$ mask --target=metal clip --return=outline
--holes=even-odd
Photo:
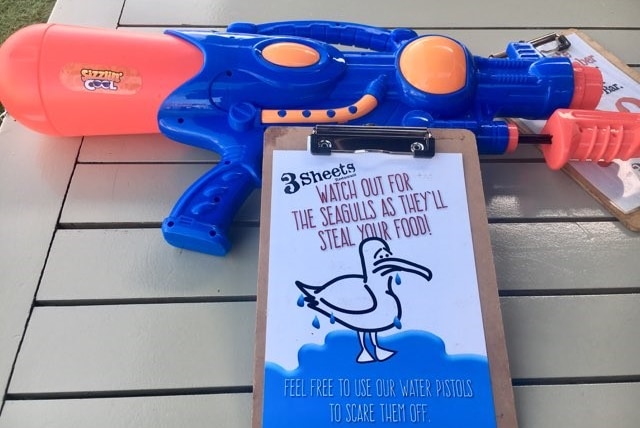
[[[312,154],[330,154],[334,152],[379,152],[397,154],[413,154],[414,157],[429,158],[433,157],[435,153],[435,140],[428,128],[410,127],[364,126],[338,125],[316,125],[309,137],[309,147]]]
[[[567,50],[572,45],[568,39],[565,35],[556,33],[550,33],[545,35],[532,39],[525,43],[530,43],[533,47],[537,48],[544,45],[552,42],[556,42],[556,47],[552,49],[547,50],[543,50],[537,49],[542,54],[547,54],[557,52],[561,52]],[[507,54],[506,51],[502,51],[502,52],[491,54],[490,57],[495,58],[506,58]]]

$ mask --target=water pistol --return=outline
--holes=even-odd
[[[602,92],[601,72],[560,57],[543,57],[530,42],[511,42],[501,57],[477,57],[457,40],[439,35],[420,35],[409,29],[385,29],[358,24],[318,21],[294,21],[262,24],[235,23],[224,32],[167,30],[164,34],[143,33],[48,24],[29,26],[13,34],[0,49],[0,99],[13,117],[27,127],[46,134],[65,136],[87,136],[161,132],[175,141],[217,152],[221,161],[186,190],[161,226],[165,239],[173,246],[221,256],[230,250],[229,227],[237,210],[252,191],[260,186],[264,130],[275,125],[343,124],[467,129],[475,133],[479,154],[501,154],[512,150],[528,136],[520,135],[516,126],[503,118],[549,119],[543,135],[533,141],[552,143],[543,151],[548,164],[556,170],[570,159],[607,160],[637,156],[640,151],[640,122],[637,115],[594,111]],[[357,47],[348,52],[337,45]]]

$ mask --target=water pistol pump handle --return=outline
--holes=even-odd
[[[551,143],[541,146],[547,165],[552,169],[559,169],[570,160],[611,162],[615,159],[624,160],[640,156],[640,115],[634,113],[588,110],[558,109],[548,120],[541,133],[551,135]]]
[[[227,28],[228,32],[266,35],[291,36],[309,38],[331,44],[336,44],[383,52],[395,52],[403,41],[415,38],[419,35],[411,29],[401,28],[395,29],[391,31],[362,24],[326,21],[283,21],[277,22],[260,24],[244,23],[233,23]]]

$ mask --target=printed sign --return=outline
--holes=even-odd
[[[267,296],[262,426],[267,428],[299,426],[311,427],[354,426],[496,427],[495,411],[480,302],[461,153],[437,153],[432,160],[376,153],[342,154],[310,156],[308,152],[273,150],[273,162]]]

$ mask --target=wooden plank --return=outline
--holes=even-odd
[[[82,399],[63,400],[7,401],[0,417],[0,428],[111,428],[115,427],[148,428],[161,428],[178,427],[201,428],[221,427],[230,428],[242,428],[250,426],[251,412],[251,393],[223,394],[209,395]]]
[[[110,28],[115,28],[123,8],[125,0],[113,0],[97,3],[84,0],[57,0],[52,11],[49,21],[62,24],[68,24]]]
[[[157,229],[98,230],[61,230],[57,232],[37,296],[38,300],[50,302],[115,300],[126,299],[160,299],[253,297],[256,292],[256,269],[258,249],[258,227],[239,227],[233,229],[234,245],[230,253],[222,258],[178,250],[165,243]],[[490,230],[499,289],[504,294],[600,293],[604,290],[637,292],[640,266],[636,261],[640,248],[639,237],[616,222],[598,222],[511,224],[490,224]]]
[[[165,390],[203,388],[226,388],[251,385],[252,379],[255,308],[255,302],[236,302],[232,303],[208,303],[59,307],[35,307],[7,393],[11,394],[100,391],[114,391]]]
[[[502,292],[531,293],[569,291],[576,293],[610,289],[637,291],[639,287],[640,265],[637,261],[640,253],[640,239],[637,233],[631,232],[617,222],[584,222],[580,223],[492,224],[490,228],[494,258],[499,287]]]
[[[209,303],[63,307],[37,307],[34,311],[9,389],[9,394],[58,393],[80,393],[84,391],[126,391],[247,386],[251,384],[253,359],[255,306],[253,302]],[[507,297],[501,299],[512,377],[517,380],[546,381],[555,379],[561,383],[571,379],[597,379],[635,377],[640,373],[640,334],[636,327],[640,321],[640,295],[523,297]]]
[[[93,165],[81,164],[76,167],[60,222],[73,225],[91,223],[136,223],[161,222],[169,213],[171,209],[182,193],[195,181],[214,166],[207,164],[114,164]],[[249,198],[236,217],[237,221],[257,221],[259,209],[259,193]]]
[[[141,134],[143,135],[111,136],[104,136],[86,137],[83,142],[78,161],[83,163],[96,162],[106,163],[129,162],[139,162],[143,163],[158,162],[215,162],[219,161],[219,156],[213,152],[178,143],[167,138],[160,134]]]
[[[62,223],[78,223],[159,222],[169,213],[172,201],[175,201],[183,190],[212,166],[207,165],[195,165],[186,167],[179,165],[163,165],[160,176],[157,165],[109,165],[78,165],[73,177],[61,219]]]
[[[83,428],[89,426],[96,428],[126,427],[137,428],[159,428],[181,426],[209,428],[214,420],[217,426],[241,428],[250,426],[251,393],[192,396],[143,397],[111,398],[7,401],[0,419],[0,428]],[[609,426],[620,428],[636,428],[640,415],[637,399],[640,394],[640,383],[561,385],[515,387],[514,391],[520,427],[533,428],[565,427],[598,428]]]
[[[637,376],[640,372],[640,331],[637,327],[640,323],[640,294],[621,295],[528,297],[501,297],[501,304],[512,378],[517,379],[583,378],[587,379],[616,376]]]
[[[232,229],[233,250],[223,258],[187,251],[182,251],[168,245],[163,239],[159,229],[99,230],[61,230],[57,232],[37,296],[39,301],[96,301],[100,300],[202,298],[254,298],[256,293],[258,248],[258,227],[246,227]]]
[[[52,237],[57,218],[61,207],[80,143],[80,139],[50,138],[32,132],[7,117],[0,130],[0,270],[2,278],[0,282],[0,388],[4,389],[7,384],[16,352],[20,343]]]
[[[515,387],[514,390],[520,427],[525,428],[573,427],[588,428],[614,427],[619,428],[637,428],[640,417],[640,406],[638,406],[638,397],[640,397],[640,383],[634,383],[537,386]]]
[[[610,219],[612,216],[592,198],[576,183],[561,171],[552,171],[542,163],[483,163],[481,168],[488,219],[534,219],[589,218]]]
[[[184,0],[179,8],[170,0],[127,0],[120,21],[120,25],[192,25],[223,26],[235,21],[262,22],[301,19],[324,19],[356,22],[362,21],[365,14],[368,24],[381,26],[444,27],[548,27],[565,28],[579,23],[584,27],[637,27],[640,5],[636,0],[614,0],[604,3],[597,0],[584,0],[578,8],[574,3],[549,0],[519,3],[516,9],[510,0],[492,0],[490,7],[485,3],[456,0],[440,4],[435,8],[419,0],[404,1],[401,7],[383,0],[339,2],[335,0],[311,3],[276,0],[267,7],[250,7],[245,3],[232,0]]]
[[[191,164],[115,164],[93,165],[81,164],[77,167],[69,190],[69,194],[61,218],[63,224],[76,225],[90,223],[102,223],[107,224],[161,222],[185,189],[200,176],[210,169],[213,165]],[[489,219],[525,218],[530,219],[589,218],[611,219],[611,215],[569,178],[561,172],[550,171],[543,163],[484,163],[482,167],[483,181]],[[235,221],[257,222],[259,215],[259,192],[255,191],[239,211]]]

